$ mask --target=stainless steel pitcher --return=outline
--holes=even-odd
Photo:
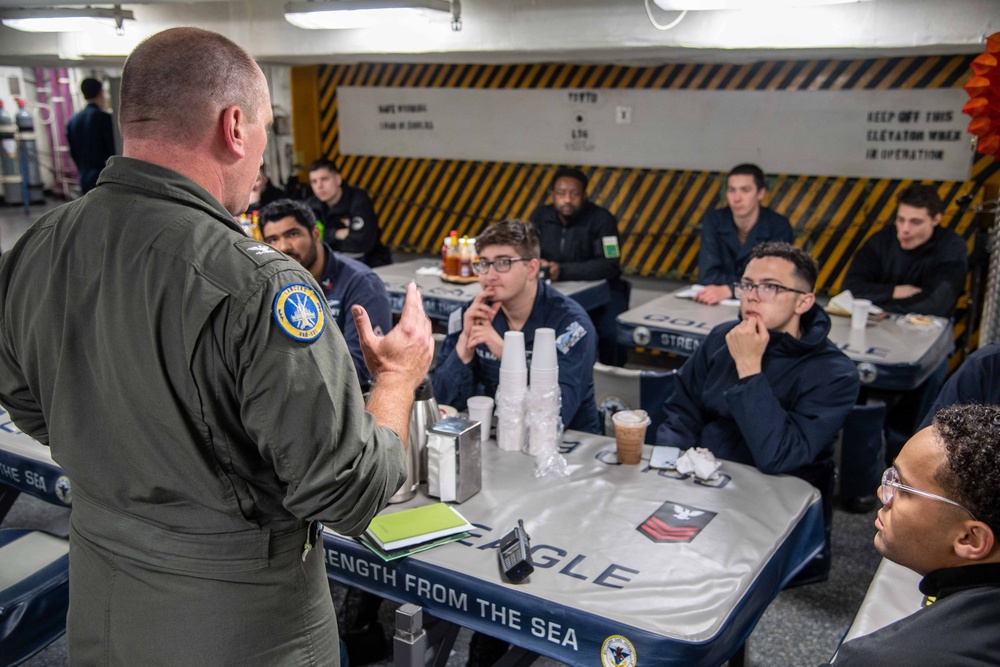
[[[427,435],[427,428],[431,427],[441,419],[437,402],[433,394],[431,381],[428,377],[416,388],[409,423],[408,450],[406,454],[407,478],[398,491],[389,499],[388,503],[398,503],[407,501],[415,496],[420,483],[426,481],[427,473],[427,455],[426,451]]]

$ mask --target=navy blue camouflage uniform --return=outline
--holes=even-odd
[[[378,333],[387,334],[393,324],[389,298],[383,282],[369,267],[358,261],[336,254],[329,245],[324,243],[327,258],[323,273],[319,282],[335,322],[340,329],[350,351],[362,388],[367,388],[371,381],[371,376],[365,364],[354,319],[350,312],[350,307],[355,304],[362,306],[368,313],[373,329]]]
[[[559,371],[559,383],[562,395],[562,421],[566,428],[603,435],[603,426],[597,411],[593,378],[593,367],[596,360],[597,337],[595,329],[587,314],[578,303],[544,283],[539,282],[534,306],[523,328],[525,347],[530,359],[535,329],[550,328],[555,330]],[[460,410],[465,409],[467,398],[477,395],[495,396],[499,380],[500,360],[493,355],[485,344],[477,346],[475,355],[468,365],[462,362],[455,350],[462,328],[465,309],[455,310],[449,322],[449,332],[438,355],[438,365],[433,378],[434,393],[439,403],[450,405]],[[493,320],[494,329],[502,336],[509,329],[502,308]]]

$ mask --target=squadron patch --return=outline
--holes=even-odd
[[[324,332],[326,321],[326,311],[323,307],[323,302],[315,289],[305,283],[293,283],[282,288],[275,298],[273,304],[273,318],[284,333],[294,340],[305,342],[312,342]]]
[[[568,354],[570,350],[574,347],[577,342],[585,336],[587,332],[585,328],[581,326],[578,322],[574,321],[567,328],[555,341],[557,349],[563,354]]]

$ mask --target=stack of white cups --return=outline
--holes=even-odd
[[[528,433],[528,453],[537,456],[557,451],[561,427],[561,394],[558,381],[559,371],[555,343],[555,330],[550,328],[540,328],[535,331],[530,376],[530,387],[527,411]]]
[[[509,451],[520,451],[524,448],[526,435],[525,408],[528,374],[523,333],[519,331],[507,331],[504,336],[504,350],[501,361],[499,382],[496,398],[497,430],[497,443],[501,449]]]

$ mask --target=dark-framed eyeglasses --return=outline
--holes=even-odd
[[[769,283],[754,284],[747,282],[737,282],[732,284],[733,293],[736,298],[749,297],[751,292],[756,291],[758,299],[762,302],[773,302],[780,290],[799,294],[808,294],[808,292],[792,288],[777,284]]]
[[[507,258],[505,257],[490,261],[479,260],[472,263],[472,269],[476,275],[484,274],[492,267],[499,273],[505,273],[510,271],[513,263],[518,262],[526,262],[531,260],[527,258]]]
[[[962,505],[957,502],[939,495],[917,489],[901,483],[898,471],[895,466],[891,466],[884,471],[881,481],[881,500],[884,505],[889,505],[893,498],[897,489],[906,492],[915,494],[923,497],[940,501],[960,508],[970,515],[974,520],[977,520],[974,514]]]

